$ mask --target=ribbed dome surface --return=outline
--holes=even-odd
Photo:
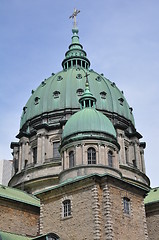
[[[111,122],[105,115],[93,108],[86,108],[74,114],[67,122],[65,126],[63,131],[62,138],[63,139],[74,134],[78,133],[82,133],[86,132],[91,134],[92,132],[103,133],[111,135],[114,137],[116,137],[116,132]]]
[[[64,70],[52,76],[40,84],[41,85],[37,88],[29,99],[23,111],[21,119],[21,127],[29,120],[44,113],[48,113],[57,110],[61,110],[67,108],[79,108],[79,99],[81,95],[81,91],[84,92],[85,86],[85,76],[87,71],[90,75],[89,76],[89,83],[91,91],[93,95],[97,100],[97,104],[96,106],[97,110],[104,110],[110,112],[115,113],[129,120],[134,124],[134,119],[129,106],[126,100],[121,91],[117,88],[115,84],[110,81],[103,76],[97,73],[92,70],[87,70],[82,67],[74,67]]]

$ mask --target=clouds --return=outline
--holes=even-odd
[[[118,88],[123,90],[126,97],[130,105],[134,110],[134,115],[137,129],[144,137],[147,143],[147,148],[145,153],[147,172],[152,180],[152,186],[159,185],[159,179],[157,179],[159,164],[156,157],[157,153],[159,129],[158,131],[159,107],[158,108],[159,97],[158,91],[159,87],[159,36],[158,27],[159,17],[158,13],[159,5],[159,0],[136,0],[132,1],[124,0],[77,1],[73,0],[68,1],[60,0],[56,1],[48,0],[31,0],[25,1],[17,0],[0,2],[0,27],[1,31],[0,50],[1,54],[0,58],[0,130],[1,134],[0,149],[0,159],[4,158],[8,159],[12,158],[9,147],[11,141],[15,141],[15,135],[18,133],[21,113],[24,106],[31,94],[31,90],[36,88],[44,79],[50,76],[52,72],[58,72],[61,68],[61,63],[71,41],[71,33],[72,23],[69,17],[75,7],[81,10],[77,20],[78,21],[80,40],[86,51],[91,62],[91,68],[100,73],[104,73],[105,76],[117,84]]]

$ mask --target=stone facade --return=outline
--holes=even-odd
[[[87,165],[87,150],[91,145],[96,149],[97,155],[97,166],[99,165],[104,167],[108,167],[108,158],[107,154],[110,149],[113,153],[113,168],[106,168],[102,173],[106,172],[109,173],[114,170],[119,170],[123,177],[131,179],[143,184],[149,185],[149,180],[145,172],[144,153],[145,143],[139,142],[139,136],[127,136],[124,130],[116,128],[117,136],[117,147],[114,143],[106,142],[107,141],[88,140],[78,141],[68,144],[61,149],[61,156],[56,154],[55,147],[56,145],[60,146],[61,140],[62,129],[50,130],[42,128],[44,129],[38,129],[35,135],[31,136],[30,138],[24,137],[21,138],[19,143],[12,144],[14,159],[14,173],[13,177],[10,181],[9,185],[19,188],[22,184],[27,192],[34,193],[53,185],[54,185],[73,176],[63,174],[61,181],[59,176],[63,170],[69,169],[68,162],[68,155],[70,151],[74,152],[76,166]],[[88,173],[95,172],[101,173],[98,167],[98,171],[95,169],[91,171],[87,171]],[[119,175],[114,171],[115,176]],[[75,175],[77,175],[77,171]]]
[[[100,177],[95,175],[79,180],[73,181],[47,191],[43,192],[37,195],[42,201],[40,220],[40,233],[43,234],[52,231],[59,235],[64,240],[71,240],[78,239],[82,240],[102,239],[116,240],[139,239],[146,240],[148,239],[147,230],[145,223],[145,213],[143,201],[144,191],[117,178],[113,178],[107,175]],[[63,217],[63,201],[68,198],[71,202],[71,215],[67,217]],[[130,212],[125,214],[124,210],[123,197],[130,199]]]
[[[20,202],[13,201],[1,198],[0,201],[0,230],[3,231],[10,232],[23,235],[35,236],[38,234],[39,216],[39,208]]]
[[[87,58],[87,55],[79,41],[78,28],[72,28],[72,41],[62,63],[63,70],[44,80],[32,94],[23,110],[20,130],[18,135],[19,141],[10,144],[13,151],[13,176],[8,185],[13,187],[20,188],[39,197],[41,201],[40,214],[40,234],[55,233],[63,240],[132,240],[137,239],[148,240],[147,228],[143,201],[150,185],[149,179],[146,175],[144,157],[145,143],[140,141],[142,137],[135,127],[132,109],[128,104],[123,94],[114,83],[105,78],[103,74],[99,74],[90,69],[90,62]],[[8,205],[8,216],[6,208],[2,203],[2,214],[6,215],[7,222],[11,222],[10,231],[25,234],[37,234],[38,212],[33,207],[17,206],[13,203]],[[77,124],[73,127],[74,119],[70,125],[68,134],[63,135],[72,116],[76,116]],[[80,108],[82,113],[81,122],[78,123]],[[10,229],[6,227],[2,224],[5,231]],[[90,111],[83,111],[88,107]],[[23,224],[25,228],[21,229]]]
[[[159,202],[154,203],[146,204],[146,216],[147,226],[148,230],[149,240],[158,240],[159,238]]]

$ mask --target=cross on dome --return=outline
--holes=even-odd
[[[80,14],[80,10],[78,10],[75,8],[74,7],[74,11],[73,14],[68,18],[70,18],[74,19],[74,28],[76,28],[77,24],[76,25],[77,21],[76,23],[76,17],[78,14],[79,12]]]
[[[85,83],[86,87],[88,86],[89,88],[89,85],[88,76],[91,75],[86,72],[86,75],[83,77],[86,77],[86,85]]]

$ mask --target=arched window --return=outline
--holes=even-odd
[[[60,237],[56,234],[52,233],[48,233],[50,234],[47,234],[45,239],[50,240],[60,240]],[[43,237],[43,239],[44,239],[44,238]]]
[[[91,147],[92,148],[88,148],[87,152],[88,164],[96,164],[96,150],[95,149]]]
[[[69,153],[69,168],[75,167],[74,166],[74,153],[75,152],[71,151]]]
[[[113,155],[112,151],[109,151],[108,154],[108,166],[113,167]]]
[[[67,200],[64,200],[63,203],[63,217],[66,217],[71,216],[71,202],[68,198]]]
[[[61,156],[59,150],[60,145],[60,141],[56,141],[58,142],[53,142],[53,159],[56,160],[60,159]]]
[[[129,214],[130,214],[130,199],[126,197],[123,198],[124,209],[124,213]]]

